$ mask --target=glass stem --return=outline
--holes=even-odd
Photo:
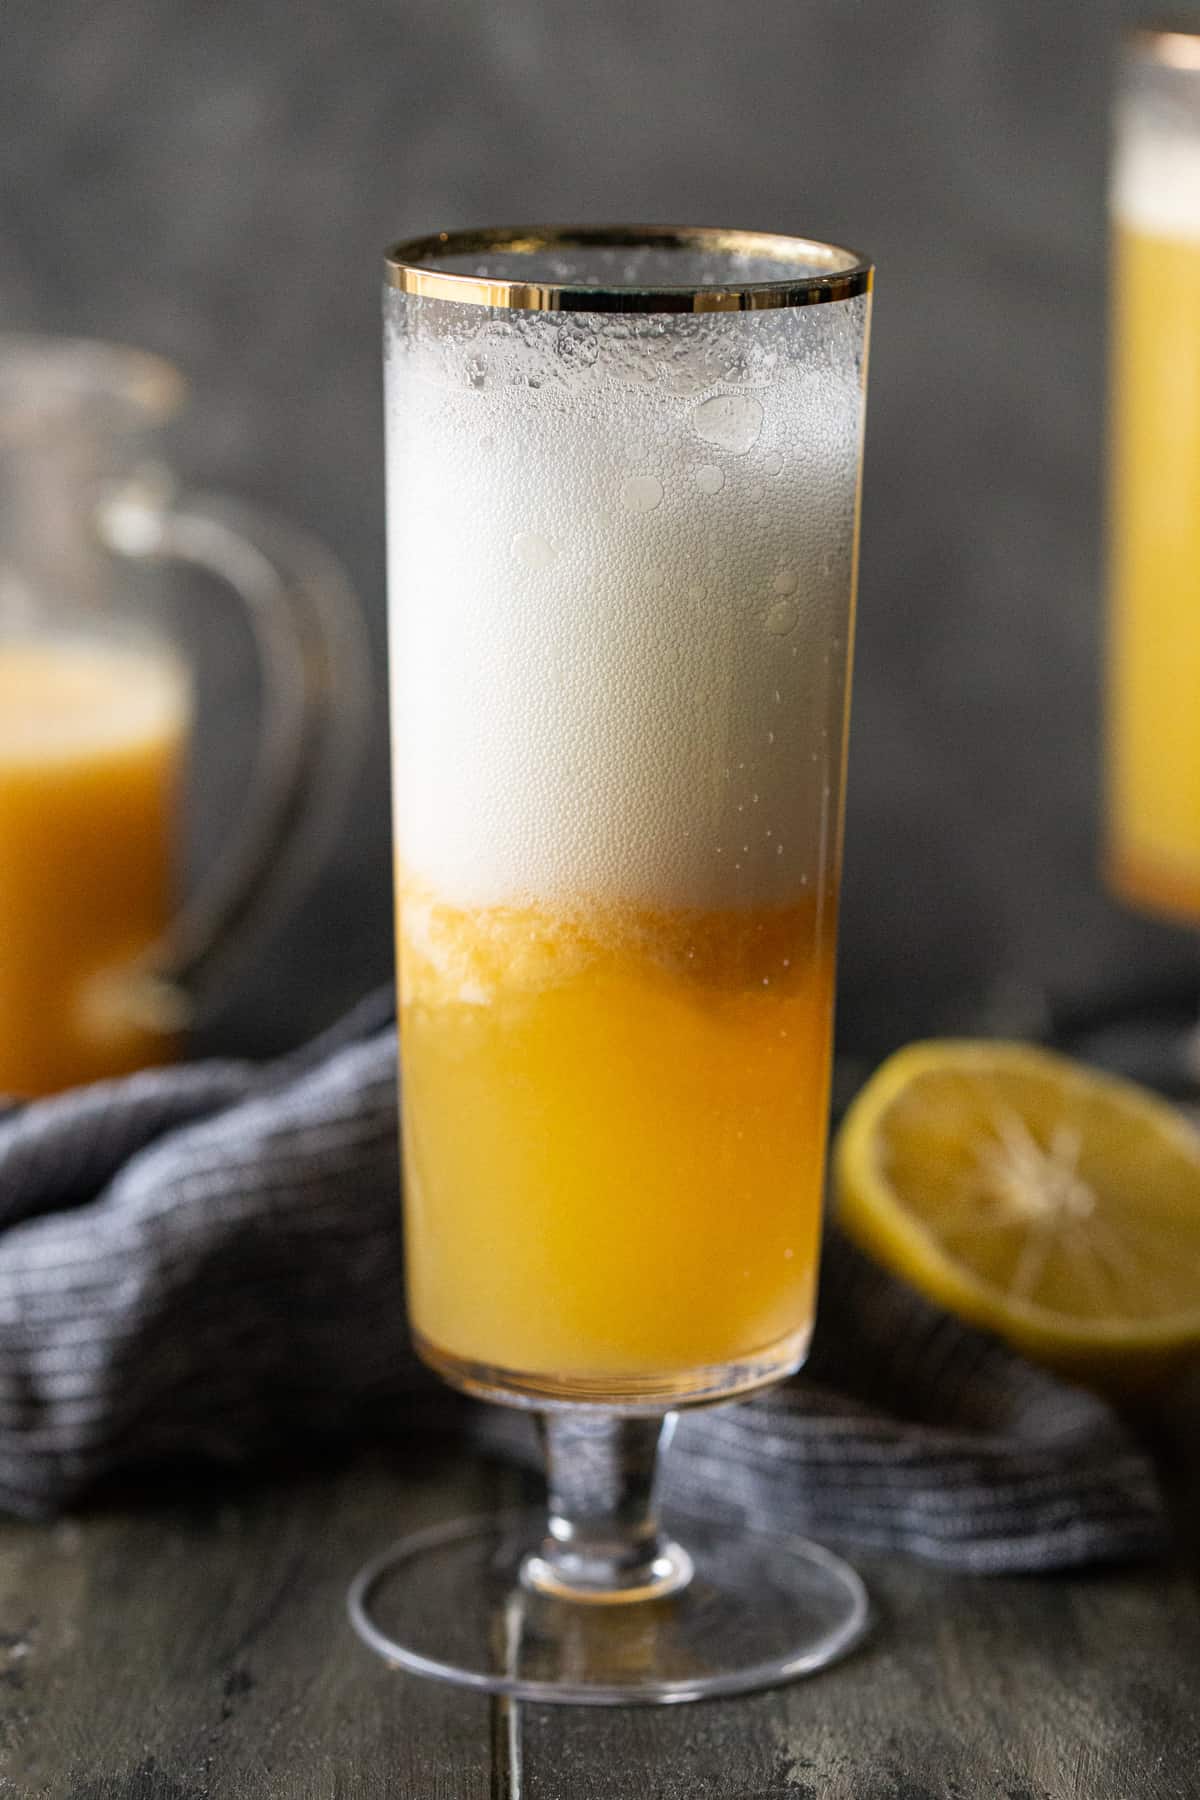
[[[661,1531],[656,1513],[661,1459],[672,1438],[678,1415],[670,1412],[654,1417],[628,1417],[585,1406],[541,1415],[539,1423],[546,1465],[548,1492],[548,1530],[540,1552],[526,1559],[524,1579],[541,1592],[577,1601],[609,1602],[661,1597],[685,1586],[692,1574],[691,1558]]]

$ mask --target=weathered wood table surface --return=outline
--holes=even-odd
[[[57,1525],[0,1528],[0,1794],[70,1800],[314,1800],[337,1796],[405,1800],[1012,1800],[1175,1800],[1200,1795],[1200,1607],[1187,1545],[1169,1565],[1040,1579],[967,1579],[904,1562],[860,1559],[879,1611],[871,1641],[834,1671],[761,1696],[661,1710],[515,1707],[394,1673],[359,1645],[344,1619],[345,1584],[366,1554],[405,1530],[514,1499],[521,1477],[433,1442],[267,1477],[206,1477],[154,1487]]]

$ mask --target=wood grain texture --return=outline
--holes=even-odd
[[[348,1577],[370,1551],[404,1530],[509,1499],[517,1477],[432,1447],[400,1465],[382,1455],[251,1484],[233,1478],[159,1490],[136,1506],[106,1505],[80,1521],[44,1528],[10,1525],[0,1530],[0,1793],[35,1800],[375,1800],[936,1800],[1188,1800],[1200,1794],[1200,1604],[1183,1568],[1019,1580],[958,1579],[908,1563],[864,1563],[880,1617],[871,1643],[844,1665],[815,1680],[739,1701],[655,1711],[512,1708],[391,1673],[357,1644],[343,1618]]]
[[[0,1608],[6,1664],[0,1676],[0,1769],[12,1794],[58,1800],[202,1800],[284,1795],[300,1800],[418,1795],[434,1800],[486,1800],[490,1792],[488,1704],[431,1684],[399,1683],[358,1645],[345,1621],[344,1592],[353,1570],[381,1541],[459,1510],[477,1510],[492,1503],[494,1482],[483,1469],[447,1464],[433,1451],[419,1472],[407,1463],[404,1478],[384,1463],[260,1486],[202,1490],[52,1528],[9,1527],[0,1538]]]
[[[678,1800],[737,1795],[739,1800],[1112,1800],[1152,1795],[1167,1800],[1200,1794],[1200,1747],[1194,1695],[1200,1668],[1200,1613],[1183,1578],[1139,1572],[1096,1577],[990,1581],[948,1577],[907,1564],[864,1565],[880,1615],[873,1639],[858,1655],[828,1675],[746,1701],[663,1715],[559,1721],[546,1708],[526,1712],[524,1800],[608,1800],[635,1793]]]

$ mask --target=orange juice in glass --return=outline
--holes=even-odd
[[[763,1361],[802,1355],[813,1311],[828,1095],[835,901],[831,882],[813,898],[711,908],[560,900],[462,908],[407,885],[400,904],[411,1297],[414,1320],[431,1359],[577,1390],[750,1379]],[[631,1254],[651,1223],[668,1265]]]
[[[1108,869],[1117,891],[1139,906],[1191,921],[1200,920],[1200,36],[1149,31],[1131,37],[1123,66],[1112,196],[1113,238],[1110,619],[1108,686]]]

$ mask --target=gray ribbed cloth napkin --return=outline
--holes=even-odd
[[[403,1305],[395,1094],[396,1040],[379,998],[304,1053],[267,1066],[215,1061],[138,1075],[18,1109],[0,1119],[0,1507],[41,1517],[71,1504],[104,1474],[180,1456],[242,1460],[350,1434],[412,1432],[413,1456],[420,1455],[419,1426],[447,1425],[520,1450],[526,1425],[521,1415],[462,1402],[420,1368],[407,1342]],[[684,1415],[669,1462],[668,1499],[683,1509],[917,1556],[973,1571],[1039,1570],[1150,1553],[1165,1541],[1164,1514],[1150,1466],[1103,1403],[1048,1377],[929,1306],[830,1232],[825,1252],[818,1331],[806,1373],[758,1401]]]

